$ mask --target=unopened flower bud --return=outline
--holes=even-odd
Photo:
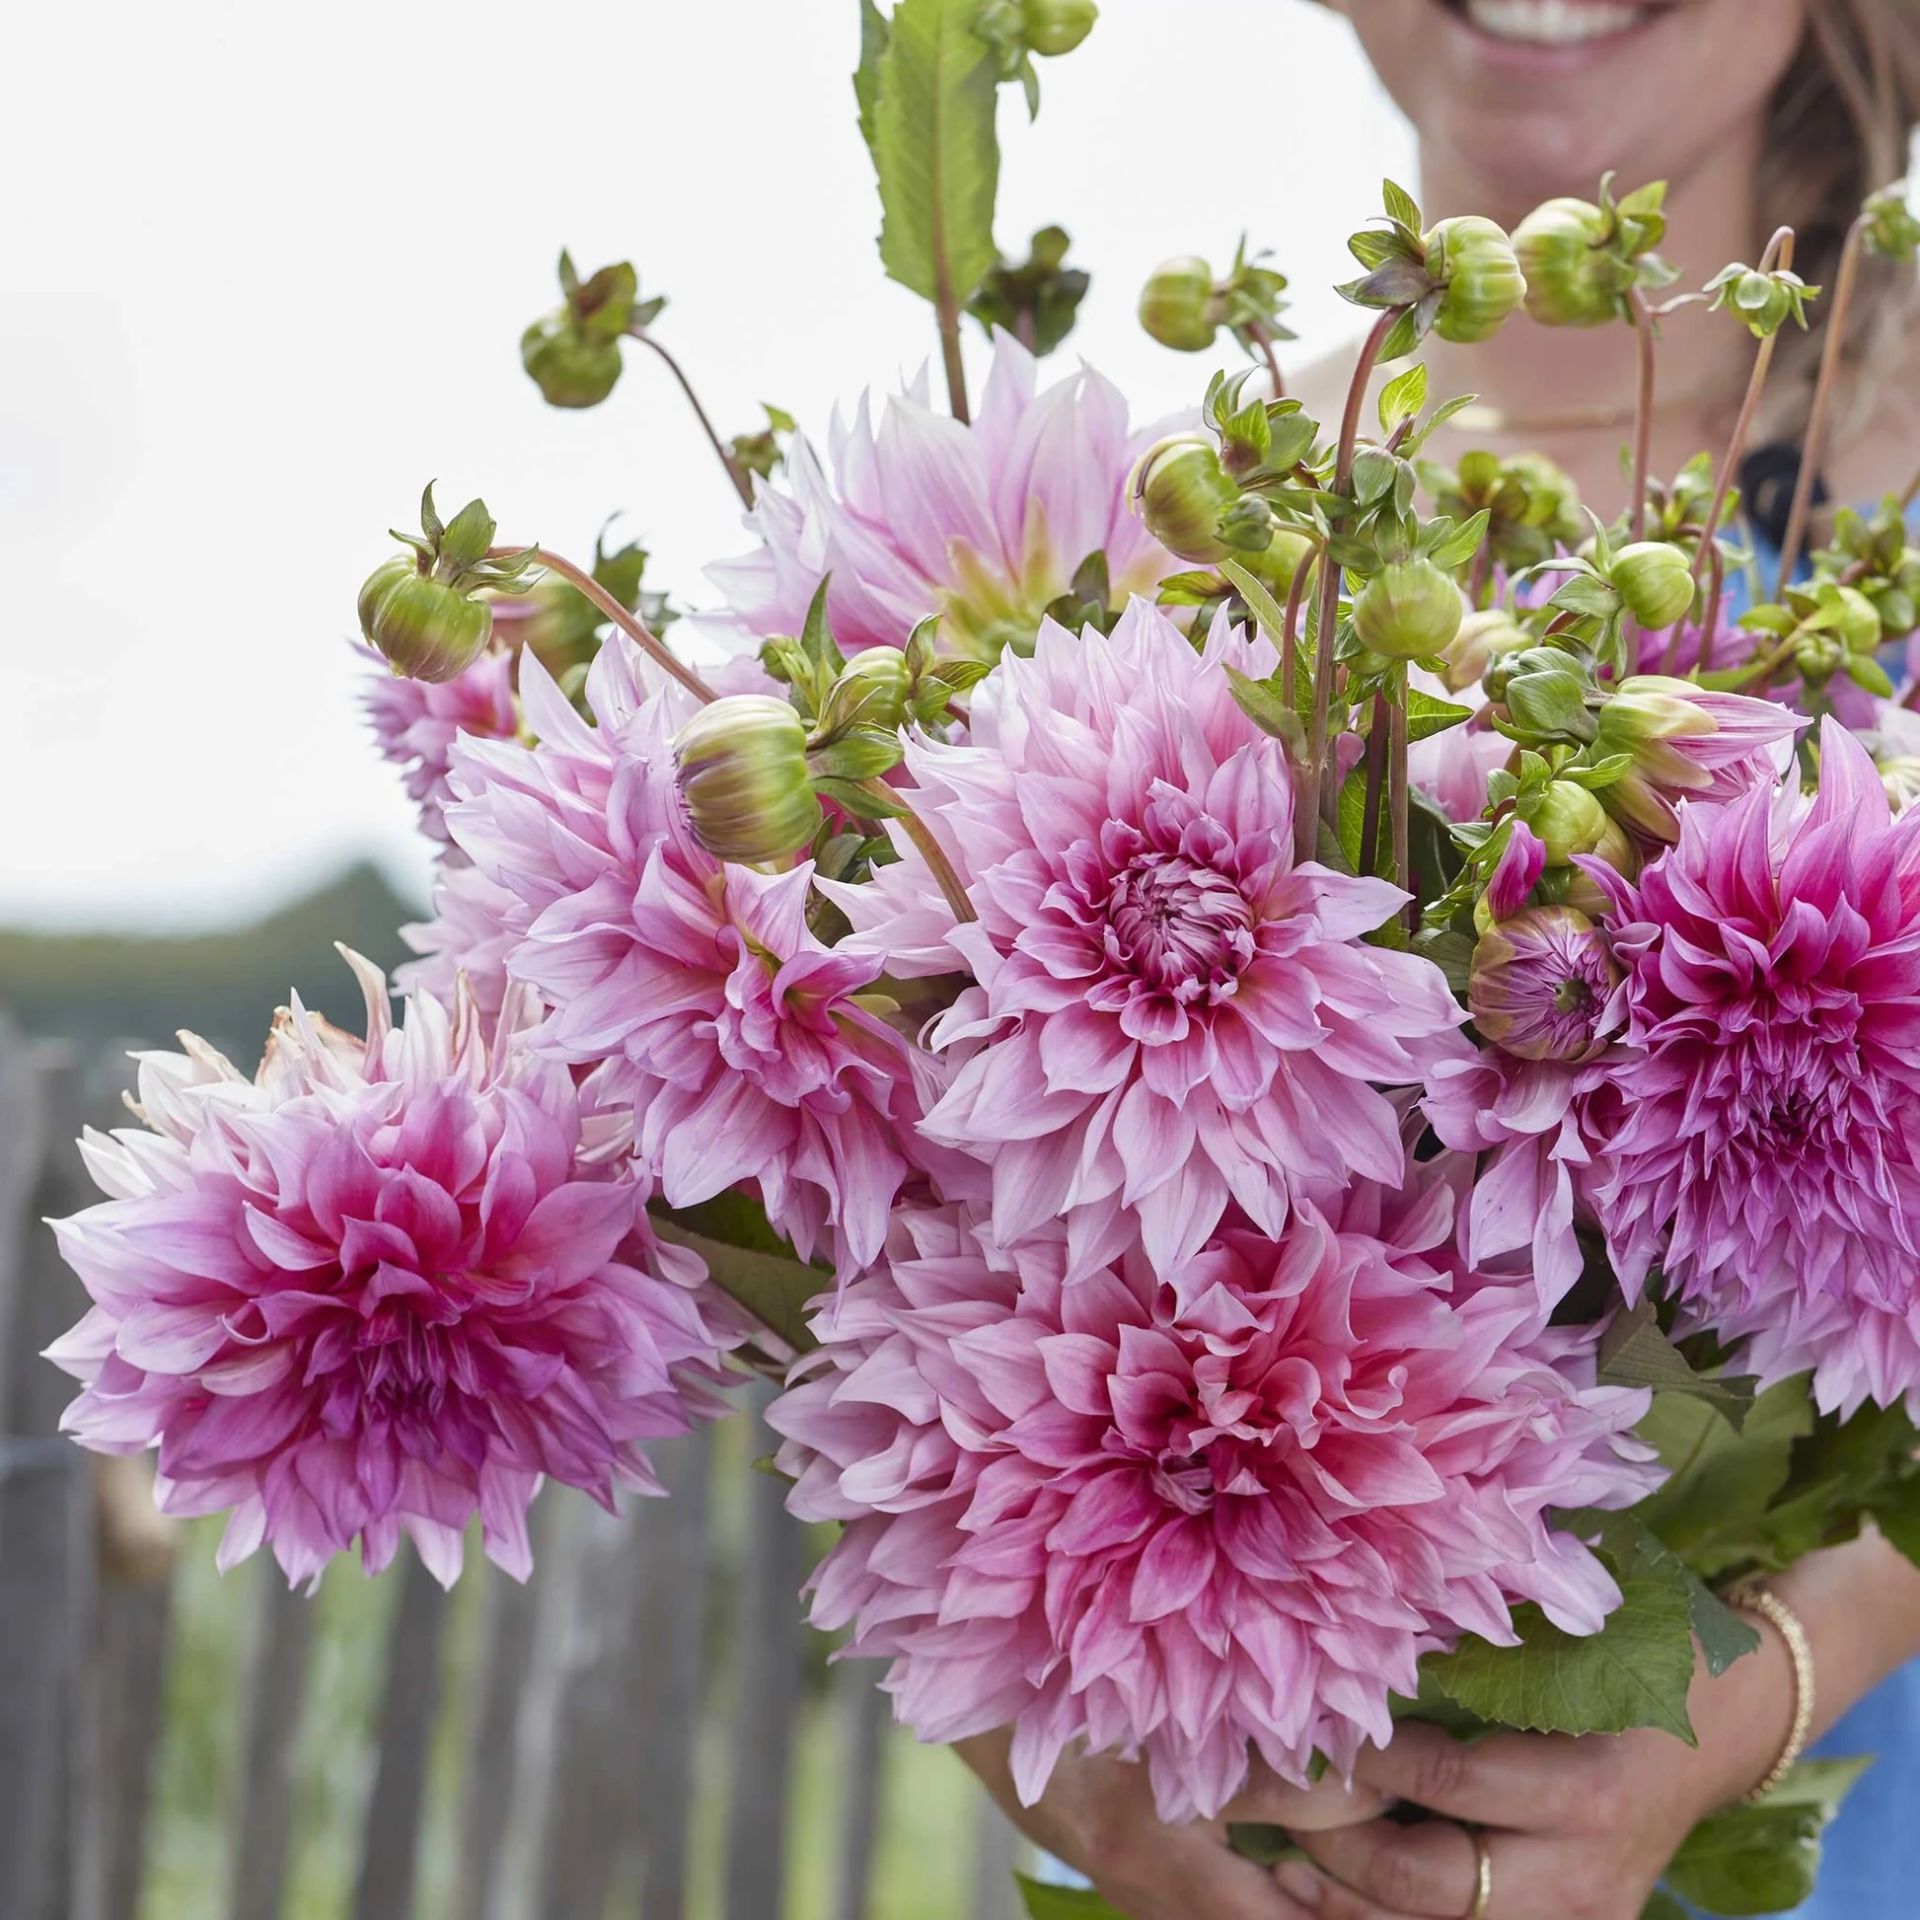
[[[1469,971],[1468,1006],[1480,1036],[1503,1051],[1520,1059],[1574,1062],[1590,1058],[1605,1044],[1604,1018],[1618,975],[1604,939],[1588,915],[1564,906],[1529,907],[1485,930],[1476,945]]]
[[[1434,332],[1450,342],[1470,344],[1486,340],[1525,299],[1528,286],[1507,233],[1494,222],[1481,216],[1467,215],[1440,221],[1425,237],[1426,271],[1444,287],[1434,321]]]
[[[1239,555],[1253,556],[1266,553],[1276,532],[1271,508],[1265,499],[1256,494],[1243,493],[1220,519],[1218,531],[1221,539]]]
[[[899,648],[883,644],[865,649],[848,662],[830,690],[820,717],[822,732],[834,733],[855,725],[893,730],[906,723],[911,677],[905,657]]]
[[[1458,586],[1447,572],[1426,559],[1418,558],[1389,565],[1365,584],[1354,603],[1354,630],[1363,647],[1401,661],[1439,656],[1457,635],[1463,616],[1463,601]]]
[[[797,711],[785,701],[768,695],[730,695],[709,702],[676,736],[674,747],[679,786],[695,836],[715,858],[746,864],[778,860],[809,844],[819,827],[822,812],[807,767],[808,730]]]
[[[436,683],[452,680],[469,668],[486,648],[492,632],[491,608],[422,571],[416,559],[400,555],[377,568],[360,590],[358,609],[363,636],[405,677]]]
[[[1027,45],[1034,54],[1044,57],[1056,57],[1072,51],[1081,44],[1093,28],[1098,16],[1096,0],[1022,0],[1024,36]]]
[[[1610,322],[1618,313],[1620,296],[1631,282],[1631,273],[1606,247],[1610,223],[1600,207],[1575,198],[1555,198],[1535,209],[1513,232],[1513,248],[1527,287],[1526,306],[1532,318],[1546,325],[1595,326]]]
[[[1844,650],[1839,640],[1831,633],[1817,632],[1804,636],[1796,646],[1792,657],[1795,670],[1811,686],[1820,687],[1839,669],[1844,657]]]
[[[1456,636],[1442,652],[1443,678],[1449,690],[1458,693],[1485,679],[1496,659],[1525,650],[1533,644],[1531,636],[1501,609],[1469,611],[1463,618]]]
[[[1201,432],[1171,434],[1147,451],[1136,469],[1133,490],[1136,507],[1151,535],[1176,556],[1199,565],[1213,565],[1233,554],[1234,548],[1221,534],[1221,523],[1241,500],[1240,491],[1224,468],[1213,440]]]
[[[1848,653],[1865,654],[1873,652],[1882,641],[1882,625],[1880,617],[1871,600],[1856,587],[1840,586],[1836,591],[1841,613],[1836,631],[1842,645]]]
[[[522,365],[550,406],[577,409],[594,407],[606,399],[621,375],[622,359],[617,341],[584,337],[565,310],[532,323],[523,334],[521,344]]]
[[[1606,837],[1609,821],[1597,797],[1585,787],[1569,780],[1554,780],[1527,817],[1528,824],[1545,846],[1548,866],[1565,866],[1577,855],[1593,853]]]
[[[1172,257],[1158,266],[1142,288],[1137,313],[1143,329],[1158,343],[1183,352],[1201,352],[1211,347],[1224,317],[1224,304],[1219,295],[1209,263],[1197,255]]]
[[[1313,550],[1313,543],[1307,536],[1277,525],[1272,530],[1270,542],[1262,551],[1239,556],[1241,562],[1280,599],[1290,592],[1299,568]]]
[[[1624,546],[1614,557],[1608,577],[1628,610],[1643,627],[1653,630],[1668,629],[1686,616],[1693,603],[1695,590],[1688,556],[1679,547],[1661,541],[1643,541]]]

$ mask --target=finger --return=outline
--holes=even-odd
[[[1218,1841],[1194,1829],[1162,1829],[1135,1869],[1128,1862],[1097,1876],[1100,1893],[1128,1920],[1192,1920],[1195,1915],[1206,1915],[1208,1920],[1304,1920],[1296,1906],[1282,1895],[1267,1871],[1230,1853]]]
[[[1609,1800],[1617,1747],[1605,1736],[1499,1734],[1466,1745],[1432,1725],[1408,1722],[1398,1726],[1388,1747],[1364,1750],[1355,1765],[1356,1782],[1464,1823],[1531,1831],[1579,1831],[1588,1829]]]
[[[1394,1913],[1443,1920],[1457,1920],[1472,1908],[1478,1883],[1478,1850],[1466,1830],[1445,1820],[1404,1827],[1385,1820],[1300,1836],[1300,1845],[1318,1866],[1347,1889]]]
[[[1226,1808],[1221,1816],[1226,1822],[1274,1824],[1293,1832],[1315,1831],[1374,1819],[1386,1808],[1387,1797],[1375,1789],[1354,1784],[1351,1788],[1331,1774],[1314,1786],[1302,1788],[1285,1781],[1255,1755],[1244,1790]]]
[[[1275,1880],[1292,1905],[1312,1920],[1410,1920],[1409,1916],[1397,1914],[1325,1874],[1308,1860],[1292,1860],[1275,1869]]]

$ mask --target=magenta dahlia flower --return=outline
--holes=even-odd
[[[1404,1165],[1396,1110],[1376,1086],[1420,1083],[1436,1061],[1466,1053],[1461,1011],[1428,961],[1363,942],[1406,898],[1396,887],[1292,859],[1292,781],[1282,746],[1256,730],[1235,702],[1225,668],[1266,671],[1272,652],[1220,624],[1201,653],[1156,608],[1136,599],[1110,636],[1043,626],[1032,659],[1010,655],[974,692],[967,746],[915,741],[906,753],[914,803],[945,850],[980,918],[958,924],[912,847],[863,886],[826,886],[856,929],[849,943],[901,974],[967,972],[974,978],[930,1035],[960,1063],[922,1131],[992,1165],[993,1232],[1005,1245],[1064,1214],[1077,1274],[1117,1256],[1138,1226],[1155,1269],[1168,1274],[1196,1254],[1233,1200],[1267,1233],[1281,1230],[1291,1187],[1316,1178],[1398,1180]]]
[[[511,738],[516,730],[513,653],[497,650],[485,652],[466,670],[446,682],[432,683],[397,674],[371,648],[356,648],[372,665],[362,684],[362,705],[382,755],[402,770],[407,794],[417,804],[422,831],[439,842],[449,839],[442,814],[451,797],[447,780],[454,740],[462,732],[481,738]]]
[[[924,373],[909,392],[886,401],[877,430],[864,395],[850,427],[836,417],[828,441],[832,478],[804,437],[789,449],[786,487],[761,487],[748,522],[762,542],[757,551],[707,569],[731,610],[734,637],[755,646],[768,633],[798,633],[820,581],[830,574],[829,612],[839,644],[848,654],[877,644],[903,645],[917,621],[940,612],[944,642],[991,659],[1008,643],[1029,644],[1049,603],[1066,591],[1082,560],[1105,553],[1115,606],[1130,592],[1147,592],[1179,564],[1146,533],[1126,501],[1128,475],[1150,433],[1131,433],[1124,396],[1087,367],[1037,394],[1035,359],[1003,332],[977,413],[968,427],[930,409]]]
[[[369,1007],[364,1040],[295,1008],[281,1017],[255,1079],[195,1039],[184,1054],[142,1057],[138,1109],[147,1129],[87,1137],[87,1162],[109,1199],[55,1225],[61,1247],[96,1304],[48,1356],[86,1383],[64,1420],[81,1444],[110,1453],[158,1448],[157,1502],[176,1515],[231,1511],[219,1561],[229,1567],[266,1541],[291,1581],[310,1580],[357,1540],[369,1571],[388,1564],[404,1531],[444,1584],[461,1570],[461,1529],[477,1511],[488,1557],[519,1579],[531,1568],[525,1511],[545,1475],[612,1501],[616,1486],[658,1492],[640,1445],[719,1411],[720,1350],[733,1342],[703,1311],[699,1260],[653,1240],[633,1181],[583,1176],[576,1163],[589,1128],[567,1069],[532,1057],[512,1010],[489,1047],[470,1007],[414,998],[402,1028],[391,1027],[383,976],[356,960]]]
[[[454,850],[454,857],[442,861],[433,878],[430,918],[401,926],[401,938],[418,957],[395,969],[395,985],[404,994],[422,993],[451,1004],[462,980],[485,1021],[496,1022],[509,992],[507,960],[525,931],[526,917],[519,897],[494,883]]]
[[[637,1155],[670,1206],[691,1205],[752,1182],[773,1221],[805,1258],[829,1242],[843,1274],[878,1256],[892,1202],[912,1169],[947,1160],[913,1133],[935,1070],[887,1019],[892,1003],[874,985],[885,964],[877,955],[830,949],[806,925],[811,862],[776,875],[717,861],[694,840],[676,783],[671,738],[691,708],[676,688],[647,693],[632,645],[617,635],[599,653],[586,686],[595,726],[579,718],[531,656],[522,665],[522,694],[537,746],[466,740],[456,751],[451,829],[483,875],[519,902],[508,972],[536,989],[552,1010],[533,1043],[553,1058],[596,1069],[596,1095],[630,1108]]]
[[[1756,788],[1727,805],[1683,808],[1678,843],[1632,884],[1593,869],[1613,897],[1612,944],[1626,975],[1618,992],[1625,1044],[1608,1057],[1618,1106],[1603,1143],[1608,1165],[1592,1196],[1617,1272],[1631,1297],[1656,1259],[1690,1323],[1747,1343],[1745,1362],[1768,1382],[1811,1367],[1818,1403],[1850,1412],[1867,1398],[1920,1411],[1920,1112],[1920,815],[1892,817],[1881,778],[1862,745],[1831,718],[1822,725],[1818,796]]]
[[[1573,1336],[1541,1333],[1531,1288],[1477,1284],[1452,1254],[1452,1188],[1460,1170],[1432,1166],[1405,1195],[1368,1188],[1297,1206],[1279,1243],[1245,1227],[1226,1227],[1164,1283],[1138,1251],[1082,1280],[1067,1280],[1064,1235],[1043,1230],[1011,1255],[959,1210],[902,1211],[885,1262],[816,1316],[822,1344],[771,1411],[795,1514],[845,1527],[812,1582],[815,1625],[854,1628],[850,1652],[888,1658],[897,1713],[926,1740],[944,1742],[1010,1723],[1018,1792],[1033,1802],[1069,1743],[1146,1759],[1162,1817],[1215,1816],[1246,1780],[1251,1750],[1286,1780],[1306,1781],[1317,1753],[1348,1770],[1362,1742],[1390,1738],[1389,1692],[1415,1693],[1417,1658],[1469,1631],[1512,1644],[1511,1604],[1533,1599],[1567,1632],[1594,1633],[1620,1598],[1615,1583],[1581,1543],[1549,1527],[1548,1507],[1629,1505],[1658,1479],[1629,1433],[1648,1396],[1593,1386],[1591,1356]]]

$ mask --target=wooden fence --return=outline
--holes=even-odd
[[[875,1858],[888,1822],[907,1813],[887,1758],[901,1753],[870,1665],[843,1662],[824,1683],[795,1598],[813,1542],[782,1510],[780,1485],[764,1473],[715,1473],[716,1435],[705,1432],[655,1450],[671,1495],[615,1517],[551,1489],[535,1507],[537,1571],[527,1588],[470,1565],[458,1594],[473,1623],[457,1658],[449,1600],[409,1551],[390,1570],[371,1759],[339,1920],[781,1920],[796,1910],[788,1852],[795,1792],[830,1825],[833,1887],[819,1920],[903,1920],[905,1905],[876,1893]],[[211,1550],[198,1532],[180,1555],[138,1525],[117,1472],[56,1436],[72,1383],[38,1355],[85,1305],[42,1222],[94,1198],[72,1146],[84,1106],[74,1064],[0,1034],[0,1917],[30,1920],[286,1920],[300,1835],[299,1730],[316,1701],[316,1603],[258,1571],[248,1648],[241,1650],[221,1889],[212,1900],[157,1906],[151,1883],[159,1755],[168,1750],[168,1677],[191,1557]],[[969,1920],[1011,1920],[1015,1838],[982,1795],[959,1791],[944,1889],[917,1910]],[[430,1781],[453,1742],[452,1839],[430,1898],[422,1866]],[[802,1711],[833,1716],[829,1793],[796,1775],[796,1730]],[[696,1836],[724,1819],[723,1870],[697,1892]]]

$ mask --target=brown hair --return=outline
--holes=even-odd
[[[1796,270],[1829,295],[1813,309],[1817,320],[1827,310],[1847,232],[1867,195],[1907,174],[1912,133],[1920,118],[1920,16],[1910,0],[1808,0],[1808,27],[1800,49],[1775,92],[1769,113],[1758,193],[1763,232],[1788,224],[1796,230]],[[1912,317],[1914,272],[1867,260],[1858,285],[1843,372],[1851,375],[1891,343]],[[1797,437],[1807,412],[1824,335],[1817,322],[1808,335],[1783,332],[1765,429],[1778,437]],[[1839,389],[1841,419],[1861,383],[1848,378]]]

